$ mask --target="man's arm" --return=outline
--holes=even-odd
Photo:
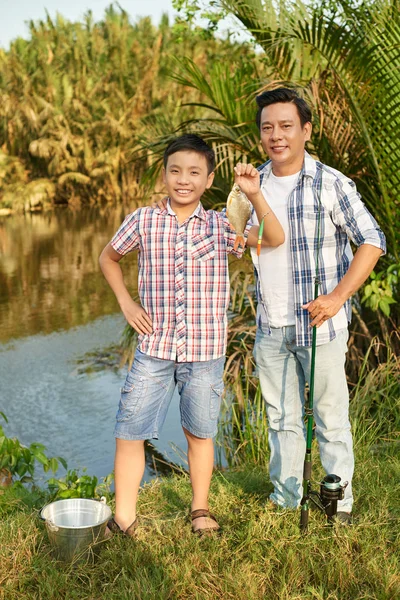
[[[319,326],[325,321],[335,315],[349,298],[357,291],[370,275],[379,258],[386,250],[385,236],[372,216],[363,203],[354,183],[351,179],[343,176],[336,179],[332,192],[334,196],[332,211],[332,219],[336,226],[343,230],[358,248],[346,274],[330,294],[320,296],[315,300],[304,305],[303,308],[307,308],[312,318],[311,325]]]
[[[322,295],[314,300],[302,306],[309,311],[312,320],[310,326],[320,326],[328,319],[336,315],[345,302],[357,291],[370,275],[379,258],[383,253],[382,249],[368,244],[364,244],[358,248],[347,272],[332,292],[326,295]]]
[[[279,221],[265,199],[261,191],[260,184],[260,175],[257,169],[250,164],[239,163],[234,167],[235,175],[235,182],[246,195],[253,206],[260,224],[263,219],[264,223],[262,242],[262,247],[275,247],[280,245],[285,241],[285,237],[283,229]],[[247,245],[253,248],[257,246],[259,231],[259,227],[253,226],[249,232],[247,240]]]
[[[125,285],[121,268],[119,262],[123,256],[114,250],[110,242],[103,250],[100,256],[99,261],[100,267],[107,281],[115,295],[126,320],[139,334],[152,334],[152,323],[150,318],[140,304],[133,301]]]

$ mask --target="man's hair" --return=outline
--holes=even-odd
[[[213,149],[200,137],[194,134],[185,134],[171,141],[165,150],[163,162],[166,169],[169,156],[180,151],[190,151],[195,152],[205,157],[207,163],[208,175],[214,171],[215,167],[215,154]]]
[[[281,103],[294,103],[297,108],[302,128],[307,122],[311,122],[312,116],[311,110],[305,101],[305,100],[300,97],[295,90],[287,88],[278,88],[274,90],[264,92],[256,97],[256,101],[258,108],[256,116],[256,122],[259,130],[261,126],[261,115],[263,108],[272,104]]]

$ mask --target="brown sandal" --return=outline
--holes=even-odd
[[[211,514],[209,510],[205,509],[198,509],[191,512],[190,516],[192,524],[192,532],[199,536],[209,536],[215,533],[219,533],[222,529],[220,527],[216,528],[208,527],[200,529],[194,529],[193,525],[193,521],[199,518],[204,517],[212,519],[217,525],[219,525],[217,520],[215,516]]]
[[[138,516],[134,521],[125,531],[121,529],[121,528],[118,524],[113,517],[108,521],[107,525],[108,529],[114,534],[121,534],[125,535],[129,537],[135,537],[136,535],[136,530],[138,526]]]

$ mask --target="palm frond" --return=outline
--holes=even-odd
[[[353,143],[358,153],[362,145],[362,159],[365,166],[364,172],[354,175],[366,193],[365,200],[386,230],[391,251],[395,257],[399,256],[400,238],[395,226],[397,190],[400,183],[399,163],[400,159],[400,145],[397,140],[400,123],[400,13],[398,0],[378,0],[367,5],[359,5],[351,0],[342,0],[339,11],[332,13],[323,5],[313,8],[280,4],[277,11],[271,1],[263,3],[263,15],[260,7],[261,3],[254,0],[242,0],[235,2],[224,0],[220,4],[229,9],[251,33],[256,41],[263,49],[275,68],[286,76],[294,74],[290,66],[296,57],[311,52],[317,57],[318,69],[309,69],[306,81],[302,70],[296,82],[311,87],[314,81],[323,78],[336,81],[336,88],[342,90],[344,100],[341,112],[352,120],[353,139],[349,138],[349,130],[339,128],[336,121],[336,134],[344,144]],[[332,131],[325,136],[325,141],[333,143]],[[328,120],[322,127],[332,126],[332,121]],[[367,193],[372,189],[376,191],[371,196]],[[376,205],[377,194],[380,201]]]

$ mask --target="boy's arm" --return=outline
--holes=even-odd
[[[100,256],[99,261],[100,267],[107,281],[115,295],[126,320],[139,334],[152,334],[152,322],[146,312],[141,305],[133,301],[125,285],[121,268],[119,262],[124,256],[115,251],[110,242],[103,250]]]
[[[264,223],[262,242],[262,247],[275,247],[280,245],[285,241],[285,237],[283,229],[279,221],[265,199],[261,191],[260,184],[260,175],[257,169],[250,164],[239,163],[234,167],[235,175],[235,182],[246,195],[253,206],[260,224],[263,219]],[[259,226],[252,226],[249,232],[247,240],[247,245],[251,247],[256,247],[258,242]]]

